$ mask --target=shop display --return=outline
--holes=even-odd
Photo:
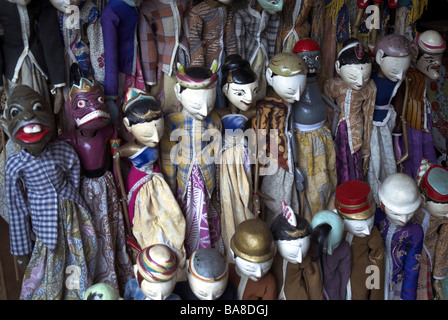
[[[395,300],[448,300],[446,221],[448,215],[446,149],[447,58],[446,1],[405,0],[0,0],[0,217],[0,233],[9,240],[0,242],[0,299],[87,300],[236,300]]]

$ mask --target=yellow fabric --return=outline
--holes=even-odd
[[[306,177],[307,183],[307,187],[304,191],[305,198],[304,217],[310,222],[313,216],[321,210],[326,210],[331,205],[330,200],[335,191],[337,183],[336,164],[336,157],[334,144],[330,132],[326,126],[319,129],[311,131],[303,131],[295,130],[295,135],[298,157],[298,166]]]
[[[183,271],[185,267],[186,255],[184,243],[186,228],[186,223],[180,207],[173,194],[169,186],[161,174],[154,174],[151,180],[147,182],[139,189],[135,202],[135,209],[133,221],[133,233],[136,240],[141,247],[144,248],[154,244],[162,243],[168,245],[176,252],[179,263],[179,269]]]
[[[230,240],[234,233],[237,226],[245,220],[255,218],[251,210],[252,179],[250,170],[246,173],[243,163],[244,155],[244,148],[238,145],[223,151],[221,156],[220,175],[221,225],[221,233],[225,248],[228,261],[232,262],[233,259],[230,253]]]

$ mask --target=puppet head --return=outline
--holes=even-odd
[[[446,43],[438,32],[433,30],[429,30],[418,34],[412,43],[412,62],[415,67],[424,74],[433,80],[440,78],[440,67],[443,54],[446,48]]]
[[[404,77],[409,67],[411,60],[411,49],[409,40],[404,36],[397,34],[389,34],[381,38],[376,45],[374,52],[376,61],[385,77],[394,82],[401,81]]]
[[[307,66],[308,71],[308,75],[311,76],[319,74],[321,69],[321,55],[320,48],[317,42],[309,38],[305,38],[298,41],[294,46],[293,51],[302,57],[304,61]]]
[[[324,210],[319,212],[313,217],[311,221],[312,235],[312,241],[317,247],[319,253],[325,253],[332,256],[334,250],[338,247],[342,239],[344,229],[344,225],[342,220],[337,213],[328,210]]]

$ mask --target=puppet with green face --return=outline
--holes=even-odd
[[[11,253],[18,257],[19,267],[25,270],[20,299],[81,299],[85,290],[90,286],[95,266],[95,258],[97,250],[97,241],[90,215],[78,191],[80,182],[80,164],[77,154],[70,145],[62,141],[53,141],[55,130],[54,116],[50,105],[46,104],[41,96],[28,86],[20,85],[14,89],[7,102],[7,107],[4,113],[8,130],[13,141],[21,147],[20,151],[8,157],[6,164],[5,191],[8,205],[11,249]],[[76,279],[67,286],[73,274]]]

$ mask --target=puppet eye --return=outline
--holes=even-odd
[[[34,112],[35,111],[42,111],[43,109],[42,104],[38,103],[37,103],[35,104],[34,104],[32,108]]]
[[[103,96],[99,96],[97,100],[99,101],[97,102],[104,103],[104,97]]]
[[[306,56],[304,56],[302,57],[304,61],[307,61],[308,59],[308,57]]]
[[[14,107],[10,109],[9,114],[10,112],[10,117],[13,118],[19,114],[20,110],[17,108]]]
[[[77,107],[80,108],[84,108],[86,104],[86,101],[84,100],[79,100],[77,103]]]
[[[320,60],[320,58],[321,57],[317,56],[315,58],[316,61]]]

